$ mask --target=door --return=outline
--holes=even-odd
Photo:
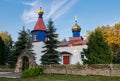
[[[63,56],[63,64],[70,64],[70,56]]]

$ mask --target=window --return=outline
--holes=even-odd
[[[81,52],[81,58],[84,59],[84,52]]]
[[[37,35],[35,31],[34,36],[34,41],[37,41]]]

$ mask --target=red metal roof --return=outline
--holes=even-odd
[[[46,31],[46,28],[42,18],[38,18],[38,19],[33,31],[36,30],[41,30]]]
[[[61,46],[61,47],[65,46],[74,45],[83,45],[88,43],[88,41],[86,40],[82,40],[84,39],[80,36],[81,37],[70,37],[69,40],[70,41],[64,42],[57,44],[57,46]]]

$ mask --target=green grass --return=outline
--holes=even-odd
[[[96,76],[82,76],[68,75],[69,76],[63,75],[57,75],[53,74],[51,75],[41,75],[36,77],[22,78],[15,79],[7,78],[0,78],[0,81],[120,81],[120,77],[110,77]]]

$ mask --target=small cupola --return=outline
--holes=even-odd
[[[81,27],[78,25],[77,20],[75,17],[75,24],[72,28],[73,37],[79,37],[80,35]]]
[[[81,27],[77,24],[77,21],[75,21],[75,25],[72,27],[72,31],[81,31]]]

